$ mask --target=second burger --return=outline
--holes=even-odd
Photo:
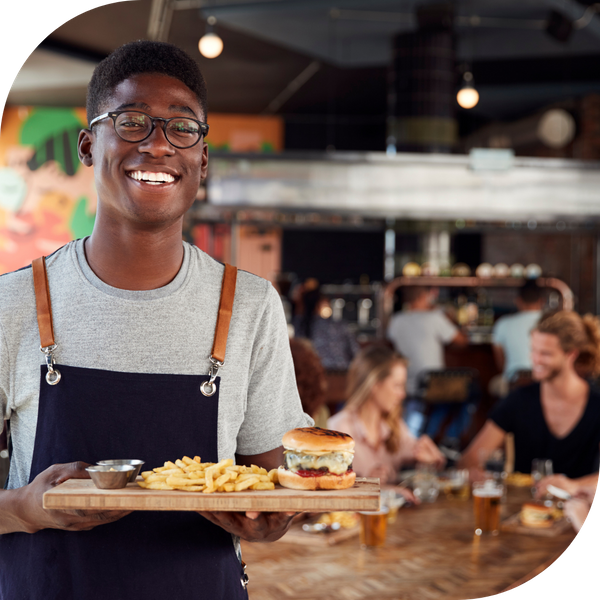
[[[354,441],[351,436],[341,432],[315,427],[295,428],[283,435],[282,442],[284,447],[285,465],[278,468],[278,474],[279,482],[282,486],[294,489],[310,490],[327,489],[345,489],[353,486],[357,476],[352,469],[352,463],[354,455]]]

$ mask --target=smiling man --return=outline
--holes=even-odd
[[[600,393],[588,382],[587,377],[597,376],[600,371],[600,330],[598,319],[592,315],[580,316],[576,312],[561,311],[543,316],[533,330],[531,336],[532,373],[536,383],[515,390],[494,408],[484,426],[465,452],[459,466],[479,468],[492,451],[502,446],[507,433],[513,433],[515,444],[515,471],[530,474],[533,458],[552,459],[555,473],[563,474],[562,481],[571,480],[573,488],[596,483],[598,476],[598,464],[600,453]]]
[[[247,596],[237,537],[259,542],[277,539],[286,531],[292,515],[277,513],[72,512],[43,510],[42,494],[66,479],[87,477],[84,464],[112,458],[142,458],[148,469],[185,455],[200,455],[205,462],[235,457],[237,462],[273,468],[282,464],[281,436],[290,429],[313,424],[302,411],[296,388],[284,314],[277,293],[268,282],[246,272],[236,273],[181,240],[183,216],[193,203],[208,163],[205,84],[194,60],[173,45],[139,41],[121,47],[98,65],[88,88],[88,128],[79,134],[79,159],[94,170],[99,208],[92,236],[72,242],[48,257],[35,286],[31,267],[0,277],[0,410],[11,425],[12,451],[8,488],[0,492],[0,599],[163,598],[243,599]],[[232,303],[229,331],[216,316],[227,312],[227,302]],[[46,271],[49,292],[43,286]]]

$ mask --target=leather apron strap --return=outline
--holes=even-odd
[[[237,278],[237,267],[225,263],[225,269],[223,277],[218,315],[213,345],[211,353],[211,357],[223,364],[224,363],[226,351],[227,340],[235,294]]]
[[[45,261],[45,257],[40,257],[32,260],[32,265],[38,324],[41,348],[47,348],[55,345],[53,328],[52,311],[47,274]]]
[[[226,263],[222,283],[219,307],[211,357],[220,363],[224,364],[229,329],[232,313],[237,280],[237,268]],[[41,348],[51,347],[55,345],[53,326],[51,301],[45,262],[45,257],[40,257],[33,260],[32,265],[36,302],[37,318],[40,337]]]

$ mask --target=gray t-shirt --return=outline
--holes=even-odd
[[[449,344],[459,332],[456,326],[439,310],[432,310],[428,311],[410,311],[398,313],[393,316],[388,327],[387,336],[397,351],[409,360],[407,379],[407,394],[414,395],[417,391],[418,376],[422,371],[440,369],[444,368],[444,345]]]
[[[52,304],[57,363],[78,367],[137,373],[208,374],[224,267],[194,246],[184,243],[184,261],[175,279],[163,288],[147,291],[133,291],[114,288],[101,281],[87,265],[82,239],[66,245],[46,259]],[[266,452],[280,446],[282,435],[292,428],[312,425],[312,419],[303,413],[296,385],[284,314],[278,294],[269,282],[244,271],[239,271],[227,346],[225,366],[220,369],[221,385],[219,398],[218,435],[218,459],[233,458],[235,453],[250,455]],[[41,353],[31,268],[26,268],[0,277],[0,414],[5,419],[10,419],[13,450],[8,487],[15,488],[28,483],[37,423],[40,374],[40,365],[45,362]],[[177,408],[165,398],[164,415]]]

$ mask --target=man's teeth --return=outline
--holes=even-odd
[[[129,176],[136,180],[154,184],[169,183],[174,182],[175,178],[171,175],[167,173],[157,172],[133,171],[129,172]]]

